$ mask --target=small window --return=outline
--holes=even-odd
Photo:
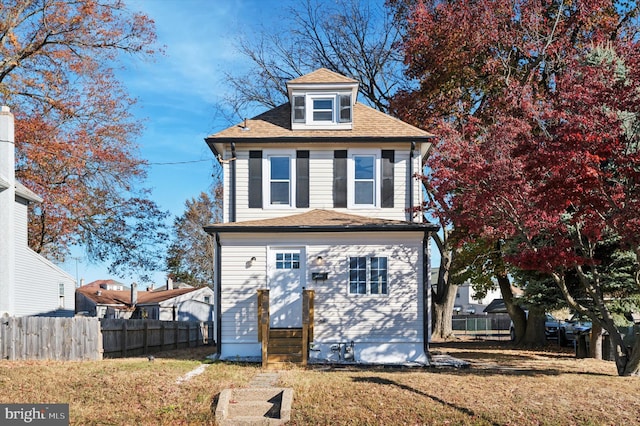
[[[294,103],[293,108],[293,122],[298,122],[305,123],[305,96],[294,96],[293,99]]]
[[[210,298],[210,296],[204,296],[204,303],[209,304],[211,303]]]
[[[333,119],[333,98],[317,98],[313,100],[313,122],[322,121],[326,121],[331,122]]]
[[[273,156],[269,158],[270,164],[270,205],[290,205],[291,186],[290,159],[288,156]]]
[[[339,98],[340,103],[339,122],[343,123],[347,123],[352,121],[351,114],[351,95],[340,95]]]
[[[64,308],[65,302],[65,297],[64,299],[65,293],[65,284],[63,283],[59,283],[59,306],[60,308]]]
[[[349,257],[349,294],[362,294],[379,295],[388,294],[388,263],[386,257]]]
[[[300,269],[300,253],[276,253],[276,269]]]

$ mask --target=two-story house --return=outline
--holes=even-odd
[[[287,82],[289,102],[206,138],[207,143],[224,170],[224,222],[204,227],[214,237],[216,250],[215,304],[218,352],[222,359],[261,357],[263,362],[286,361],[388,363],[428,362],[429,314],[429,238],[437,228],[409,210],[422,202],[421,183],[415,178],[429,150],[431,134],[357,102],[358,82],[323,68]],[[288,344],[277,339],[286,331],[290,339],[301,338],[303,343]]]
[[[74,301],[75,279],[53,263],[28,247],[28,204],[42,202],[43,199],[15,179],[15,128],[14,117],[8,106],[1,106],[0,111],[0,316],[5,315],[18,317],[29,316],[46,316],[69,317],[74,316]]]

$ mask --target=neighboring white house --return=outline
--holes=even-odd
[[[484,310],[494,299],[501,298],[501,293],[499,289],[490,290],[484,297],[479,297],[473,288],[471,283],[467,282],[459,286],[456,294],[456,298],[454,306],[454,313],[471,314],[482,314]]]
[[[218,350],[221,359],[262,356],[258,330],[258,290],[269,289],[271,329],[299,330],[303,317],[301,295],[304,289],[314,291],[313,339],[310,360],[319,362],[348,360],[363,363],[426,363],[430,330],[429,273],[429,238],[438,228],[408,209],[422,203],[421,183],[413,175],[420,170],[431,145],[429,133],[357,102],[358,82],[323,68],[287,82],[289,102],[206,138],[207,143],[224,169],[224,197],[223,222],[204,227],[216,242],[216,275],[215,282]]]
[[[73,277],[28,247],[28,203],[43,201],[40,197],[15,180],[15,164],[14,119],[8,107],[3,106],[0,112],[0,315],[7,314],[11,316],[74,316],[74,301],[75,281]]]
[[[157,290],[138,291],[136,283],[132,284],[130,288],[125,290],[122,285],[111,280],[98,280],[76,289],[76,311],[85,315],[101,318],[136,318],[153,319],[167,321],[214,321],[213,298],[213,290],[208,287],[199,288],[189,287],[174,288],[171,286]]]

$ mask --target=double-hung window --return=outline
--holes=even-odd
[[[291,158],[288,156],[269,156],[270,186],[270,205],[291,205]]]
[[[348,208],[371,208],[380,207],[380,151],[372,150],[351,150],[349,156],[348,181]]]
[[[349,294],[378,295],[388,294],[388,264],[387,257],[349,257]]]
[[[334,101],[334,97],[328,97],[326,98],[313,98],[312,122],[333,122]]]

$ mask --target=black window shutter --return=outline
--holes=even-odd
[[[381,206],[383,208],[394,208],[394,169],[395,155],[394,150],[381,150],[382,163],[382,167]]]
[[[262,208],[262,151],[249,151],[249,208]]]
[[[336,150],[334,153],[334,158],[333,171],[334,175],[333,184],[333,200],[334,208],[347,208],[347,150]]]
[[[296,154],[296,207],[301,208],[305,208],[309,207],[309,153],[308,149],[303,151],[297,151]]]

